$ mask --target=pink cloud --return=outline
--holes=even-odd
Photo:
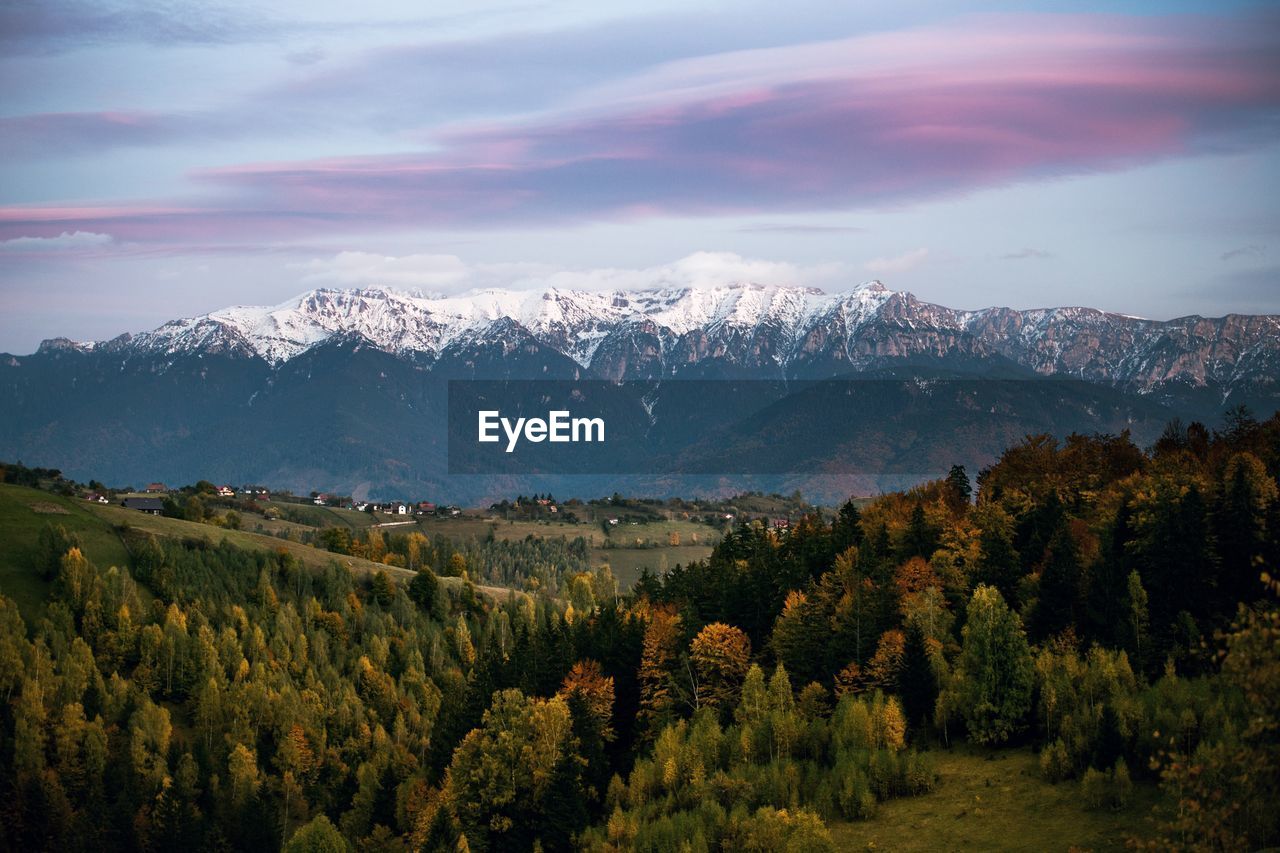
[[[196,182],[215,189],[218,201],[119,208],[0,208],[0,237],[53,235],[69,229],[108,232],[130,240],[218,240],[374,229],[386,226],[489,227],[646,216],[845,209],[916,200],[1039,178],[1105,170],[1266,140],[1280,104],[1280,39],[1271,25],[1243,35],[1203,21],[1177,28],[1136,19],[1028,16],[687,60],[662,67],[555,112],[519,122],[458,127],[437,135],[438,149],[428,153],[244,165],[197,172]]]

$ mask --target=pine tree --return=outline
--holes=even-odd
[[[962,505],[967,505],[971,499],[972,491],[971,485],[964,466],[956,464],[952,466],[946,478],[946,483],[952,492],[956,502]]]
[[[918,557],[928,560],[937,548],[939,532],[936,528],[928,523],[922,504],[916,503],[911,513],[898,554],[899,562],[914,557]]]
[[[1125,628],[1130,611],[1129,590],[1130,559],[1127,547],[1133,536],[1131,521],[1133,512],[1130,502],[1126,499],[1121,504],[1114,519],[1105,530],[1101,551],[1088,575],[1083,636],[1111,649],[1123,645],[1126,634]]]
[[[849,548],[858,546],[862,543],[864,536],[861,525],[861,514],[851,497],[839,509],[831,529],[831,544],[835,553],[841,553]]]
[[[425,566],[415,574],[408,587],[408,594],[410,598],[421,611],[428,614],[437,615],[436,605],[439,594],[439,583],[434,573]]]
[[[1068,527],[1064,523],[1054,535],[1049,544],[1045,564],[1041,574],[1038,598],[1032,621],[1033,635],[1038,640],[1049,638],[1075,626],[1080,606],[1081,574],[1078,550]]]
[[[929,640],[918,622],[913,622],[907,627],[902,670],[900,677],[900,694],[909,726],[925,729],[932,717],[939,691],[937,678],[933,666]]]
[[[1023,575],[1020,557],[1014,546],[1008,518],[1002,511],[994,510],[988,516],[979,536],[979,556],[974,574],[976,581],[996,588],[1006,601],[1017,603],[1017,587]]]
[[[1238,453],[1230,459],[1224,470],[1221,495],[1213,515],[1218,551],[1221,557],[1221,588],[1219,598],[1219,611],[1230,613],[1237,602],[1251,602],[1260,597],[1262,587],[1258,580],[1261,569],[1259,564],[1266,549],[1266,523],[1269,506],[1277,499],[1277,484],[1268,476],[1263,463],[1250,453]]]

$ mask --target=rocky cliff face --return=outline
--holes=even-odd
[[[932,361],[1002,359],[1042,375],[1059,375],[1121,385],[1144,392],[1173,383],[1227,394],[1240,387],[1272,387],[1280,375],[1280,316],[1190,317],[1157,322],[1083,308],[958,310],[924,302],[871,281],[847,293],[829,294],[810,289],[745,284],[695,289],[660,289],[610,293],[549,290],[542,292],[485,291],[457,297],[424,297],[387,290],[316,290],[276,307],[235,307],[190,319],[172,321],[152,331],[103,343],[79,344],[61,338],[45,343],[42,351],[73,350],[129,357],[214,353],[261,359],[276,367],[337,336],[359,336],[383,351],[429,366],[477,343],[498,343],[517,358],[533,342],[578,364],[583,374],[612,380],[718,376],[766,378],[812,378],[875,368],[887,362],[924,358]]]

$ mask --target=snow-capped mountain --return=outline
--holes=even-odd
[[[533,491],[598,495],[616,490],[661,493],[749,488],[817,494],[814,473],[832,474],[831,499],[937,476],[958,461],[976,471],[1025,434],[1129,431],[1139,443],[1150,442],[1173,416],[1218,424],[1225,409],[1243,402],[1265,417],[1280,407],[1280,318],[1268,316],[1145,320],[1083,308],[954,310],[870,282],[843,293],[750,284],[609,292],[488,290],[447,298],[383,290],[317,290],[275,307],[234,307],[103,342],[46,341],[34,355],[0,357],[0,456],[117,483],[208,479],[390,497],[433,496],[461,502]],[[552,399],[576,410],[587,395],[610,422],[610,444],[574,451],[571,462],[594,481],[563,481],[566,469],[540,467],[538,477],[517,481],[507,468],[458,478],[452,451],[476,445],[453,437],[457,379],[558,380],[549,384],[502,383],[504,408],[545,413]],[[669,474],[692,470],[725,475],[693,486]],[[849,376],[888,382],[827,382]],[[1049,375],[1073,381],[1031,381]]]
[[[1144,391],[1172,382],[1230,392],[1239,383],[1274,383],[1280,375],[1280,316],[1234,316],[1154,321],[1085,308],[957,310],[921,301],[873,280],[845,293],[827,293],[809,288],[736,284],[714,287],[602,292],[550,289],[543,291],[484,290],[458,296],[430,297],[384,289],[316,290],[274,307],[231,307],[197,318],[175,320],[143,334],[77,347],[129,355],[222,352],[261,359],[276,368],[321,343],[339,338],[359,338],[386,352],[428,365],[444,357],[505,342],[509,351],[525,339],[574,361],[587,375],[617,380],[705,374],[709,365],[743,375],[815,378],[865,369],[888,360],[911,358],[1003,358],[1037,373],[1132,385]],[[69,346],[69,342],[53,341],[43,347]]]

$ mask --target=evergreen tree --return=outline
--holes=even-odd
[[[905,641],[902,671],[899,678],[901,698],[908,725],[925,729],[933,714],[939,691],[937,677],[934,671],[928,640],[919,622],[911,622],[907,628]]]
[[[1221,495],[1213,514],[1218,552],[1221,558],[1221,587],[1219,593],[1219,612],[1232,613],[1237,602],[1252,602],[1261,596],[1262,588],[1259,582],[1260,562],[1266,550],[1266,525],[1268,510],[1277,497],[1276,484],[1268,475],[1262,462],[1250,453],[1238,453],[1230,459],[1224,471]]]
[[[945,482],[953,494],[955,501],[962,505],[967,505],[971,499],[972,491],[971,484],[963,465],[952,465]]]
[[[939,531],[927,521],[922,504],[916,503],[912,510],[898,554],[899,562],[916,556],[928,560],[937,548]]]
[[[1078,550],[1068,527],[1064,523],[1050,541],[1040,580],[1038,597],[1032,621],[1033,637],[1038,640],[1049,638],[1075,626],[1079,609],[1081,582],[1081,574]]]
[[[429,568],[424,567],[415,574],[408,586],[408,596],[423,613],[439,616],[436,607],[439,594],[439,582],[435,575]]]
[[[843,552],[849,548],[858,546],[862,543],[864,536],[861,524],[861,514],[851,497],[841,505],[833,522],[831,530],[831,545],[834,552],[838,554]]]
[[[1088,575],[1083,636],[1109,648],[1123,647],[1127,636],[1126,627],[1131,608],[1129,593],[1130,558],[1128,552],[1128,543],[1133,539],[1131,503],[1127,499],[1121,503],[1114,520],[1106,527],[1099,555]]]
[[[1007,523],[1007,516],[1000,512],[999,516],[989,517],[979,536],[979,554],[974,573],[975,581],[997,589],[1006,601],[1017,602],[1017,587],[1023,575],[1019,554],[1014,548],[1012,535]]]

